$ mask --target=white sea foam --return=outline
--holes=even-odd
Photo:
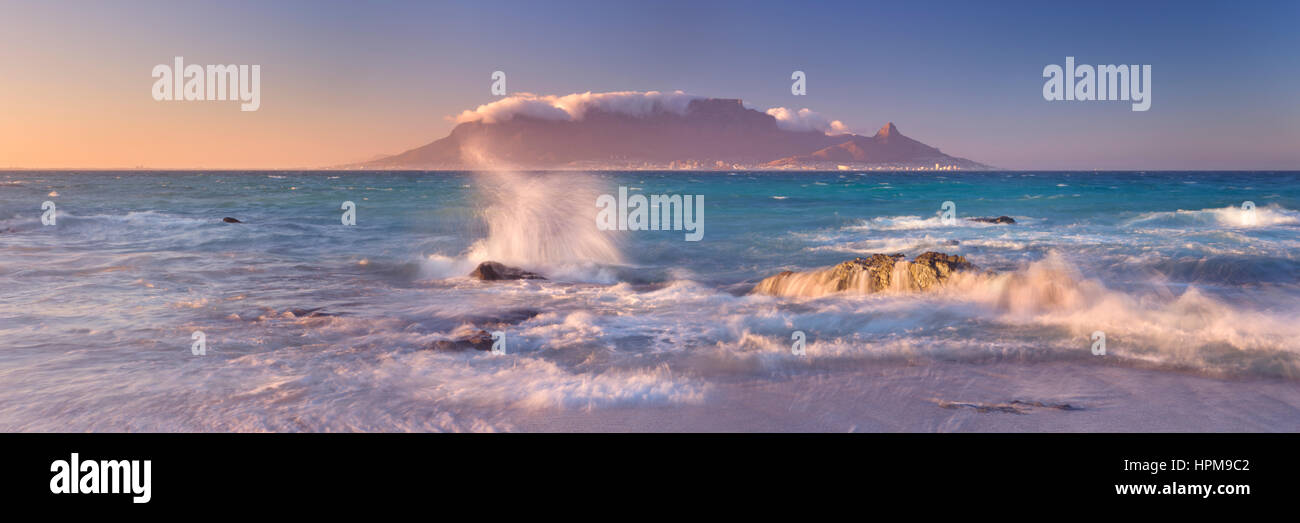
[[[76,195],[94,194],[112,177],[84,176],[29,184],[30,198],[2,202],[0,276],[8,284],[0,312],[6,359],[0,393],[0,430],[310,431],[715,430],[1295,430],[1300,355],[1297,212],[1270,204],[1256,209],[1256,227],[1243,226],[1235,207],[1169,212],[1067,211],[1042,200],[1014,200],[1029,187],[998,192],[1013,201],[1004,211],[1045,216],[1007,226],[960,221],[952,228],[924,215],[929,209],[881,204],[880,216],[845,226],[829,207],[784,215],[781,229],[746,229],[748,214],[734,215],[715,238],[684,252],[663,248],[656,238],[583,238],[592,223],[562,214],[594,207],[590,199],[570,208],[510,193],[543,191],[532,174],[385,176],[339,184],[375,190],[386,204],[369,206],[358,228],[341,227],[318,182],[294,175],[297,192],[275,191],[275,207],[255,207],[270,183],[261,174],[227,181],[222,191],[183,191],[184,175],[140,180],[150,191],[167,184],[171,206],[157,206],[161,198],[77,200]],[[997,274],[966,274],[931,292],[823,293],[811,298],[746,295],[762,277],[866,254],[923,250],[961,254]],[[1067,414],[1000,416],[940,408],[934,399],[976,403],[1023,399],[1073,403],[1084,408]],[[799,186],[834,176],[784,181],[764,175],[772,185],[717,204],[753,206],[752,213],[787,210]],[[460,338],[481,330],[507,332],[508,355],[428,350],[436,341]],[[495,259],[549,276],[549,281],[483,283],[464,278],[478,261]],[[619,180],[653,191],[659,180],[639,174],[550,176],[562,194]],[[55,187],[74,198],[61,204],[58,227],[43,227],[33,206]],[[1257,202],[1286,201],[1292,192],[1267,186],[1251,197]],[[1106,332],[1108,355],[1091,356],[1089,333]],[[207,356],[190,355],[190,332],[207,333]],[[791,332],[807,333],[807,355],[791,354]],[[407,198],[401,183],[427,191],[428,199]],[[716,183],[702,174],[672,183]],[[220,223],[225,214],[245,220],[244,226]]]
[[[1108,288],[1097,280],[1084,277],[1059,255],[1054,254],[1014,271],[992,274],[975,272],[957,273],[938,291],[920,294],[895,285],[874,298],[893,303],[915,301],[980,304],[980,308],[971,312],[976,316],[1016,326],[1049,326],[1067,329],[1085,349],[1088,335],[1095,330],[1106,331],[1113,354],[1211,370],[1250,371],[1300,377],[1300,325],[1291,319],[1300,314],[1300,306],[1282,310],[1253,310],[1215,299],[1192,287],[1177,295],[1167,291],[1149,294],[1132,294]],[[823,269],[793,275],[805,283],[791,287],[797,296],[825,300],[853,299],[840,291]]]
[[[959,227],[976,228],[999,227],[1003,225],[969,220],[959,216],[955,223],[946,225],[938,214],[934,216],[926,217],[910,215],[877,217],[861,220],[854,224],[845,227],[846,230],[869,231],[889,231],[933,229]],[[1023,221],[1024,217],[1014,217],[1019,221]]]
[[[1169,212],[1152,212],[1144,213],[1128,221],[1126,225],[1132,226],[1136,225],[1181,226],[1194,225],[1217,226],[1241,228],[1258,228],[1300,224],[1300,212],[1284,208],[1275,204],[1248,210],[1235,206],[1195,210],[1180,210]]]

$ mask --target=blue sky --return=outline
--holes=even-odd
[[[257,63],[264,67],[263,121],[196,112],[177,125],[202,126],[207,115],[229,133],[306,133],[302,148],[287,142],[274,164],[313,165],[397,152],[444,136],[453,124],[444,118],[493,100],[488,90],[492,70],[506,71],[509,90],[548,94],[624,90],[680,90],[699,95],[745,99],[752,107],[810,108],[868,134],[890,120],[904,133],[953,154],[1004,167],[1027,169],[1300,169],[1300,30],[1300,2],[890,2],[319,2],[205,2],[41,3],[0,2],[0,45],[19,50],[0,61],[5,68],[50,69],[44,81],[67,83],[58,71],[85,70],[104,84],[79,96],[87,105],[138,82],[138,70],[180,54],[197,63]],[[1123,102],[1047,102],[1041,96],[1043,66],[1063,63],[1067,55],[1082,64],[1151,64],[1153,71],[1152,109],[1135,113]],[[29,112],[56,101],[41,98],[40,78],[10,78],[0,110],[24,100]],[[808,96],[792,96],[789,77],[795,69],[808,73]],[[118,109],[119,127],[151,129],[129,109]],[[310,159],[312,142],[329,144],[329,151]],[[212,140],[227,149],[239,142]]]

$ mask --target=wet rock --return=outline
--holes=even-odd
[[[966,218],[970,221],[998,224],[1012,224],[1016,223],[1013,218],[1003,215],[1005,216],[991,217],[978,217]]]
[[[925,291],[942,285],[956,273],[978,268],[963,257],[936,252],[925,252],[908,263],[903,254],[875,254],[865,258],[861,257],[827,268],[803,272],[786,271],[762,280],[754,287],[753,293],[783,296],[819,296],[839,292],[875,293],[887,290],[906,291]]]
[[[1030,401],[1014,400],[1007,403],[962,402],[938,399],[934,400],[940,407],[948,409],[971,409],[981,413],[1031,414],[1040,409],[1049,409],[1061,411],[1080,411],[1084,408],[1067,403],[1046,403],[1038,401]]]
[[[893,268],[896,262],[905,258],[902,253],[890,255],[874,254],[867,258],[857,258],[851,261],[841,263],[832,269],[832,277],[838,291],[846,290],[861,286],[865,280],[868,292],[875,292],[889,288],[891,281]]]
[[[231,217],[225,217],[221,220],[226,223],[244,223],[239,220],[235,218]]]
[[[457,317],[457,319],[469,324],[483,326],[500,326],[517,324],[529,320],[543,312],[537,309],[525,308],[519,308],[517,309],[511,309],[484,314],[475,314]]]
[[[426,346],[425,349],[429,350],[458,352],[467,350],[490,351],[492,347],[493,341],[491,334],[484,330],[479,330],[468,335],[448,340],[438,340]]]
[[[333,314],[326,312],[322,312],[323,307],[309,309],[297,308],[290,309],[285,312],[290,315],[291,315],[295,318],[303,318],[324,317],[333,316]]]
[[[487,261],[479,264],[469,276],[480,280],[489,281],[513,280],[528,279],[547,279],[541,275],[505,265],[497,262]]]
[[[911,277],[911,286],[918,290],[925,290],[939,286],[953,274],[959,271],[974,270],[976,267],[963,257],[934,252],[926,252],[914,259],[907,267]]]

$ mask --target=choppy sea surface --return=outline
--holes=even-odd
[[[819,173],[721,172],[108,172],[0,171],[0,431],[958,430],[1298,430],[1300,419],[1300,174],[1296,172],[823,172]],[[874,253],[918,255],[926,250],[962,255],[986,272],[936,291],[782,297],[750,294],[757,281],[780,272],[816,269]],[[596,195],[617,195],[620,185],[633,194],[704,195],[704,238],[688,243],[682,231],[600,231],[594,223]],[[506,332],[506,354],[437,351],[428,347],[479,329]],[[479,282],[466,275],[486,259],[544,274],[548,280]],[[356,226],[341,224],[343,201],[356,204]],[[793,331],[806,333],[806,355],[791,354]],[[955,203],[957,223],[946,224],[939,212],[944,201]],[[1016,219],[1007,226],[964,219],[1003,215]],[[192,354],[193,332],[204,332],[206,355]],[[1093,354],[1096,331],[1106,333],[1106,355]],[[54,225],[41,223],[45,201],[55,203]]]

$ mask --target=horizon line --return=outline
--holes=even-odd
[[[0,172],[31,172],[35,171],[50,172],[73,171],[108,172],[284,172],[289,171],[312,172],[409,172],[444,173],[509,172],[678,172],[689,173],[712,172],[835,173],[870,171],[879,172],[960,172],[964,173],[987,172],[1300,172],[1300,168],[1176,169],[1161,168],[1091,169],[1077,169],[1054,168],[1040,169],[1032,168],[950,169],[946,170],[924,169],[794,169],[575,169],[553,168],[491,169],[427,169],[405,168],[366,169],[313,168],[172,168],[162,167],[128,168],[76,167],[68,168],[44,168],[4,167]]]

